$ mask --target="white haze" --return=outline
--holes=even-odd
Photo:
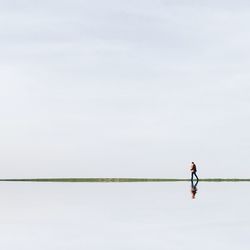
[[[250,56],[249,43],[250,3],[246,1],[118,1],[106,0],[80,1],[76,0],[60,1],[6,1],[0,0],[0,139],[0,161],[2,178],[13,177],[184,177],[189,176],[188,164],[192,161],[197,162],[200,177],[250,177],[250,133],[250,83]]]

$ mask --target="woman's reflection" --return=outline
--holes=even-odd
[[[200,181],[196,180],[195,184],[193,180],[191,180],[191,191],[192,199],[195,199],[196,194],[198,189],[197,188],[198,182]]]

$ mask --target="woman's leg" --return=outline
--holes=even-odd
[[[193,178],[194,172],[192,172],[191,175],[191,180],[193,183]]]
[[[197,180],[199,180],[199,179],[197,175],[195,171],[194,174]]]

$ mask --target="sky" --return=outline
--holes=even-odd
[[[250,3],[246,1],[206,1],[123,0],[89,1],[81,0],[6,1],[0,0],[0,156],[1,178],[44,177],[142,177],[181,178],[190,177],[189,168],[191,161],[197,162],[199,177],[233,177],[250,178],[250,136],[249,132],[250,122],[250,56],[249,43]]]

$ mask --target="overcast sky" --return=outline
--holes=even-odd
[[[250,40],[249,24],[250,20],[250,1],[213,1],[115,0],[97,0],[87,1],[81,0],[6,1],[0,0],[0,151],[1,177],[189,177],[189,165],[191,161],[197,162],[200,177],[250,177]]]

